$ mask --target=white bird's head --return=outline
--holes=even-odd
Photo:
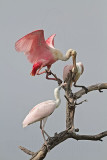
[[[75,50],[71,49],[69,49],[66,54],[66,60],[70,58],[72,55],[72,59],[74,57],[76,57],[77,53]]]
[[[54,89],[54,95],[59,95],[60,90],[64,85],[65,87],[66,83],[62,83],[61,85]]]

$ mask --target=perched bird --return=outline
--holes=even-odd
[[[66,83],[62,83],[59,87],[55,88],[54,91],[55,100],[49,100],[41,103],[35,106],[29,113],[26,117],[23,122],[23,127],[25,127],[29,125],[38,121],[40,121],[40,128],[42,132],[43,137],[45,142],[45,144],[47,144],[45,138],[44,133],[49,137],[49,135],[45,132],[47,131],[44,131],[44,127],[48,117],[49,116],[53,113],[55,109],[59,106],[61,102],[60,95],[60,90],[62,86],[66,85]],[[42,123],[43,121],[43,125]]]
[[[41,72],[40,71],[43,67],[47,66],[47,70],[48,72],[50,69],[52,64],[56,62],[58,60],[67,61],[71,56],[73,50],[71,49],[70,49],[67,51],[65,57],[58,49],[54,48],[54,40],[55,34],[54,34],[51,36],[45,41],[44,35],[44,31],[42,30],[37,30],[35,31],[30,33],[26,35],[20,39],[15,43],[15,47],[16,51],[20,52],[24,52],[24,53],[27,57],[29,61],[30,62],[34,65],[33,66],[31,73],[32,76],[39,75],[47,72],[46,71],[46,70]],[[54,79],[55,81],[55,78],[49,78],[47,73],[46,78],[49,79]]]
[[[76,63],[76,55],[77,55],[76,51],[73,51],[72,54],[73,65],[66,65],[63,70],[63,80],[65,81],[68,75],[68,74],[70,71],[75,72],[75,76],[73,78],[71,82],[71,87],[72,87],[73,82],[75,87],[80,87],[84,88],[86,93],[88,92],[88,89],[84,86],[76,85],[76,83],[84,71],[84,67],[82,63],[80,62]]]

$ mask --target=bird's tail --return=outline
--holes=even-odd
[[[35,75],[37,71],[41,66],[41,63],[35,63],[33,66],[32,70],[30,74],[30,75],[35,76]]]

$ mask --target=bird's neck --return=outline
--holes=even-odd
[[[76,68],[76,57],[71,58],[73,59],[73,67]]]
[[[59,60],[66,61],[71,57],[71,52],[70,54],[69,49],[64,56],[59,50],[55,49],[53,50],[53,54],[55,58],[55,59]]]
[[[61,102],[60,95],[60,91],[59,87],[55,89],[54,93],[56,105],[56,109],[60,104]]]
[[[69,49],[64,56],[63,54],[60,59],[60,60],[65,61],[67,61],[71,56],[71,52],[70,54]]]

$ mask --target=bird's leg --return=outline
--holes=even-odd
[[[43,136],[44,142],[47,147],[48,148],[46,140],[44,135],[44,131],[42,125],[42,119],[40,122],[40,128]]]
[[[56,78],[49,78],[49,75],[53,74],[52,73],[50,69],[51,68],[51,64],[50,66],[47,66],[47,70],[45,70],[46,72],[46,79],[52,80],[56,80]]]
[[[49,140],[50,138],[50,137],[44,129],[44,132],[48,138]]]
[[[43,119],[43,124],[42,129],[43,129],[45,134],[48,138],[49,140],[50,138],[50,137],[44,129],[44,127],[46,123],[48,117],[47,117]]]
[[[85,91],[86,95],[88,93],[88,89],[84,86],[76,85],[76,83],[74,83],[74,87],[82,87]]]
[[[46,79],[53,80],[57,81],[59,85],[62,83],[62,80],[57,77],[56,74],[52,73],[50,69],[49,67],[48,70],[46,70],[47,75],[46,73]],[[52,76],[56,78],[51,78],[47,77],[50,75],[54,75]]]
[[[39,75],[47,72],[46,71],[42,71],[41,73],[40,70],[43,68],[43,65],[37,70],[36,75]],[[39,72],[40,72],[40,73]]]
[[[47,72],[46,77],[46,79],[51,80],[55,80],[56,82],[56,78],[49,78],[49,75],[51,75],[50,72]]]

